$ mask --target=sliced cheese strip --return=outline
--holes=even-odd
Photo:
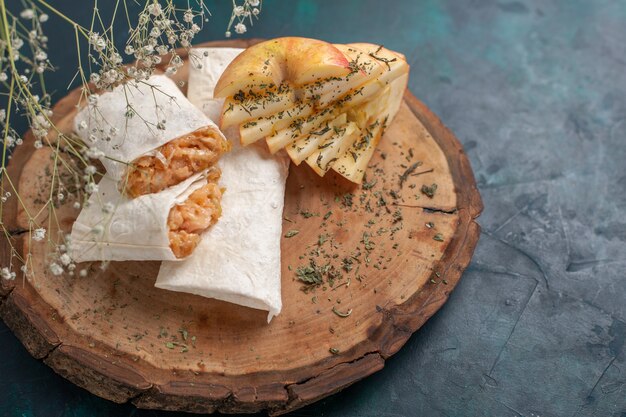
[[[272,156],[261,142],[246,147],[240,146],[235,128],[225,133],[233,143],[233,149],[221,159],[218,164],[222,171],[220,182],[226,189],[222,199],[222,216],[219,222],[202,235],[202,239],[194,253],[182,262],[163,262],[155,285],[159,288],[191,293],[268,311],[268,321],[281,310],[281,265],[280,248],[285,187],[288,172],[289,160],[284,152]],[[209,65],[202,68],[191,68],[190,72],[198,72],[190,80],[189,89],[204,88],[219,76]],[[209,115],[222,104],[220,100],[209,100],[204,98],[202,102],[193,102]],[[206,48],[218,55],[221,48]]]

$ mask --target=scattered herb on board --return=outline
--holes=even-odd
[[[434,235],[433,239],[437,241],[442,242],[444,241],[443,236],[441,233],[438,233]]]
[[[290,238],[296,236],[299,232],[299,230],[290,230],[283,236],[286,238]]]
[[[315,215],[307,210],[301,210],[300,213],[304,218],[309,218],[314,216]]]
[[[362,187],[365,190],[369,190],[373,188],[376,184],[378,180],[376,178],[371,181],[372,182],[367,182],[364,180]]]
[[[406,169],[403,174],[399,176],[399,185],[401,189],[404,183],[408,178],[415,170],[415,169],[421,165],[422,165],[422,161],[418,161],[410,166],[406,168]]]
[[[328,220],[333,213],[332,211],[328,211],[324,216],[323,218],[324,220]]]
[[[424,185],[422,185],[421,190],[422,193],[428,197],[432,199],[435,195],[436,191],[438,187],[436,183],[434,183],[430,186]]]
[[[338,316],[344,318],[349,317],[352,313],[352,309],[350,309],[346,312],[342,312],[338,310],[337,310],[335,306],[333,306],[332,311]]]
[[[424,225],[428,228],[431,229],[435,226],[433,222],[428,222]]]
[[[352,207],[353,205],[353,194],[349,193],[347,193],[343,195],[343,205],[347,207]]]
[[[336,348],[332,347],[330,349],[329,347],[329,352],[335,355],[337,355],[341,352]]]
[[[297,268],[296,273],[296,277],[301,281],[306,284],[311,285],[319,285],[323,283],[323,275],[322,273],[323,269],[318,266],[312,258],[308,266],[301,266]]]

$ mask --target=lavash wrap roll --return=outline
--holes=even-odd
[[[219,121],[222,109],[223,99],[214,99],[213,94],[214,88],[225,69],[244,49],[238,48],[193,48],[190,54],[190,64],[191,68],[189,73],[187,97],[189,101],[197,106],[206,116],[215,121]]]
[[[226,189],[222,201],[223,212],[219,222],[203,234],[195,252],[182,262],[162,262],[155,286],[163,289],[190,293],[238,304],[244,306],[268,311],[268,322],[281,311],[281,257],[280,246],[282,231],[282,218],[286,180],[288,174],[289,160],[284,151],[272,156],[262,143],[242,147],[234,129],[226,135],[232,144],[231,152],[223,156],[217,164],[223,170],[220,182]],[[196,48],[191,53],[203,58],[203,65],[190,67],[188,95],[191,102],[213,117],[219,117],[223,101],[214,99],[206,91],[212,91],[223,70],[240,51],[229,48]]]
[[[161,146],[179,137],[204,127],[209,127],[213,133],[222,137],[222,133],[212,120],[206,116],[185,97],[174,81],[163,75],[153,75],[148,80],[140,82],[133,81],[117,86],[111,91],[97,96],[75,116],[75,131],[88,147],[99,151],[103,154],[98,158],[104,166],[108,176],[117,181],[122,179],[129,163],[144,155],[149,155]]]
[[[98,191],[91,195],[73,225],[70,237],[70,256],[75,262],[96,261],[159,260],[180,261],[174,254],[170,247],[168,220],[170,210],[174,205],[182,203],[196,190],[206,184],[206,171],[193,175],[184,181],[159,193],[149,194],[130,199],[119,192],[116,181],[106,176],[98,183]]]

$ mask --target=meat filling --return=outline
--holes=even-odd
[[[123,191],[126,195],[132,198],[147,194],[159,192],[166,188],[180,183],[194,174],[210,167],[215,164],[223,153],[229,150],[229,143],[209,127],[204,127],[169,142],[156,150],[156,155],[143,156],[135,160],[128,169]]]
[[[209,178],[208,183],[196,190],[182,203],[175,206],[169,211],[168,222],[170,247],[172,251],[177,258],[182,258],[191,254],[200,241],[200,234],[214,224],[218,220],[221,215],[221,204],[222,190],[216,183],[219,176],[219,171],[216,178]]]

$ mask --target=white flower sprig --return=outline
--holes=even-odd
[[[46,88],[45,77],[53,67],[48,57],[48,38],[44,31],[44,24],[54,15],[74,28],[77,56],[76,71],[70,85],[77,81],[81,88],[81,101],[86,100],[89,105],[97,109],[99,92],[108,90],[122,82],[145,82],[159,68],[164,68],[169,75],[176,73],[184,63],[176,49],[190,49],[194,39],[208,20],[209,12],[203,0],[188,0],[184,9],[177,0],[111,0],[114,4],[113,20],[106,24],[98,9],[98,0],[93,0],[93,13],[90,25],[84,25],[71,19],[59,10],[48,0],[22,0],[15,2],[0,0],[0,88],[6,99],[6,108],[0,108],[0,128],[2,144],[2,163],[0,169],[0,215],[6,204],[17,204],[28,222],[26,239],[31,245],[47,244],[48,276],[74,274],[76,266],[70,259],[68,237],[61,234],[56,210],[61,204],[77,210],[86,205],[88,197],[98,190],[97,183],[101,175],[94,160],[107,156],[96,150],[88,148],[76,137],[63,133],[57,128],[51,106],[52,99]],[[17,191],[17,181],[7,169],[8,163],[16,149],[26,143],[32,143],[36,149],[47,147],[52,163],[45,175],[51,186],[38,201],[38,211],[32,213]],[[6,239],[11,255],[8,265],[0,265],[0,279],[14,280],[17,271],[26,277],[32,270],[31,252],[23,253],[14,246],[14,235],[24,233],[20,228],[12,229],[0,220],[0,230]],[[240,6],[234,2],[228,30],[234,25],[235,32],[241,34],[247,31],[246,20],[251,26],[253,17],[257,18],[261,9],[261,0],[245,0]],[[128,40],[122,50],[118,50],[114,41],[116,19],[122,19],[130,28]],[[24,142],[15,127],[21,118],[25,118],[34,137],[33,142]],[[129,103],[127,109],[131,116],[142,117]],[[136,16],[129,11],[138,4],[142,7]],[[103,205],[104,214],[116,209],[109,205]],[[117,133],[116,127],[109,127],[113,136]],[[84,276],[87,270],[81,270],[77,275]]]
[[[239,5],[236,0],[233,0],[233,8],[231,16],[225,35],[227,38],[232,36],[231,27],[235,32],[237,34],[243,34],[247,32],[246,20],[251,27],[254,21],[253,18],[258,18],[262,10],[262,0],[245,0]]]

